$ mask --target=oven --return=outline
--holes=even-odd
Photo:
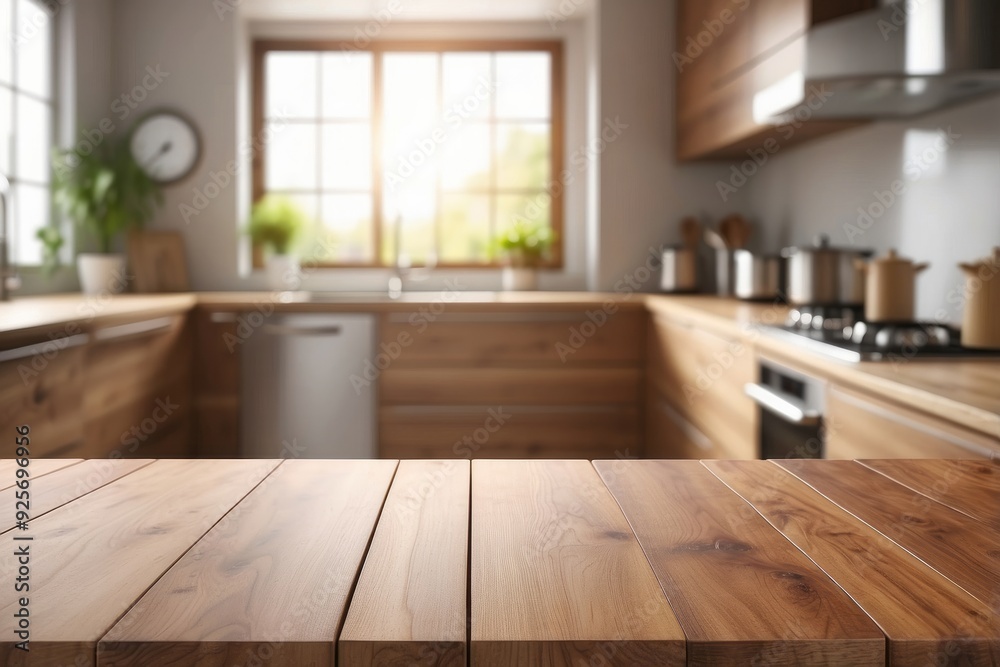
[[[822,381],[767,359],[760,359],[759,382],[745,385],[745,393],[758,406],[760,451],[762,459],[824,458],[823,425],[823,416],[825,404],[825,388]]]

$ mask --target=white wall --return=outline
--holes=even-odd
[[[749,209],[763,226],[767,245],[776,248],[783,245],[808,243],[817,233],[827,233],[835,244],[874,248],[882,252],[896,247],[902,255],[933,264],[918,280],[918,317],[951,321],[961,320],[961,304],[954,296],[964,283],[956,263],[985,256],[991,247],[1000,243],[1000,98],[996,97],[915,119],[878,123],[835,135],[776,155],[749,183]],[[879,194],[891,190],[894,183],[899,194],[880,217],[860,220],[859,207],[879,214]],[[954,136],[949,147],[944,139],[950,129]]]
[[[737,198],[724,203],[717,196],[714,183],[726,173],[727,164],[678,165],[674,157],[674,79],[676,72],[671,56],[674,50],[675,2],[660,0],[604,0],[600,5],[600,115],[605,121],[617,119],[628,126],[619,138],[609,144],[601,159],[599,204],[600,220],[596,289],[611,289],[625,276],[631,276],[648,260],[648,248],[679,242],[678,223],[684,215],[695,214],[718,218],[740,204]],[[644,288],[656,289],[655,276]]]

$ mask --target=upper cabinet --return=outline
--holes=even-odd
[[[858,125],[856,121],[816,120],[803,116],[780,126],[758,123],[754,116],[754,100],[757,93],[795,74],[803,66],[805,50],[804,37],[809,28],[820,22],[873,7],[876,0],[679,0],[674,64],[678,72],[676,94],[676,148],[679,161],[747,157],[747,151],[774,153],[778,148]]]

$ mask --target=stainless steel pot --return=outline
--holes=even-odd
[[[787,260],[787,277],[786,292],[788,300],[795,305],[863,305],[865,297],[865,272],[858,268],[858,260],[869,258],[874,251],[864,249],[831,247],[827,235],[821,235],[814,246],[785,248],[781,253]]]
[[[665,248],[662,254],[662,269],[660,287],[663,292],[681,293],[688,292],[696,292],[699,288],[698,253],[696,248],[676,247]]]
[[[782,294],[784,275],[784,260],[781,256],[771,255],[758,255],[746,250],[736,250],[734,256],[734,293],[738,298],[748,300],[771,300],[777,298]]]

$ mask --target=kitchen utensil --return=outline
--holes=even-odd
[[[704,235],[707,245],[716,250],[726,250],[727,248],[726,242],[723,238],[717,231],[708,228],[704,230]]]
[[[698,272],[698,247],[693,248],[674,246],[663,249],[662,256],[661,283],[661,291],[674,293],[697,292],[699,287]]]
[[[856,267],[865,273],[865,320],[869,322],[912,322],[915,318],[915,296],[917,275],[930,266],[926,263],[918,264],[899,256],[894,248],[884,256],[866,262],[860,259],[855,261]]]
[[[680,226],[682,245],[685,248],[694,250],[698,248],[702,237],[701,224],[697,218],[691,217],[687,217],[682,220]]]
[[[752,229],[750,223],[743,217],[737,214],[733,214],[723,219],[720,223],[719,228],[719,232],[727,247],[732,250],[744,248],[748,241]]]
[[[183,236],[179,232],[136,230],[130,233],[128,239],[128,260],[134,279],[134,288],[137,293],[165,293],[186,292],[190,290]]]
[[[775,255],[757,255],[747,250],[740,249],[734,252],[734,281],[733,290],[736,297],[747,300],[765,299],[771,300],[780,296],[783,284],[784,261],[782,257]]]
[[[869,258],[873,253],[870,249],[838,248],[830,246],[828,235],[820,235],[813,246],[785,248],[781,254],[788,260],[786,293],[789,301],[797,305],[863,305],[865,295],[864,282],[864,271],[856,267],[856,260]]]
[[[1000,247],[994,247],[991,257],[969,264],[958,265],[966,275],[965,304],[961,337],[963,346],[974,348],[1000,349]]]

